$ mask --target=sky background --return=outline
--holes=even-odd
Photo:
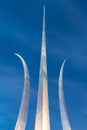
[[[58,80],[60,68],[64,59],[67,59],[64,69],[64,89],[65,99],[68,115],[72,130],[87,130],[87,1],[85,0],[37,0],[6,0],[0,1],[0,130],[14,130],[20,106],[21,99],[23,90],[23,69],[22,65],[20,61],[14,54],[15,52],[20,54],[25,60],[28,66],[30,74],[30,98],[28,118],[26,130],[34,130],[35,125],[35,121],[37,98],[38,85],[39,75],[40,59],[41,45],[42,29],[43,7],[45,3],[46,9],[46,26],[47,48],[47,56],[48,78],[49,100],[51,130],[62,130],[59,107],[58,92]]]

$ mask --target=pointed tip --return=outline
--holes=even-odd
[[[14,53],[14,55],[19,55],[16,53]]]
[[[63,69],[66,62],[66,59],[65,59],[62,64],[62,67],[61,68]]]
[[[43,9],[44,11],[44,15],[45,13],[45,4]]]
[[[19,57],[21,56],[17,53],[14,53],[14,55]]]
[[[14,55],[15,55],[21,60],[24,67],[24,78],[27,78],[25,77],[30,78],[29,75],[28,68],[26,63],[22,56],[17,53],[14,53]]]
[[[45,30],[45,6],[44,4],[43,11],[43,33]]]
[[[21,59],[24,59],[21,57],[22,56],[17,53],[15,53],[13,54]]]
[[[65,59],[63,63],[64,64],[65,64],[67,60]]]
[[[65,63],[66,63],[66,59],[65,59],[62,64],[61,66],[60,73],[60,77],[62,77],[62,75]]]
[[[44,16],[43,14],[45,20],[45,4],[44,6],[44,12],[43,10]]]
[[[13,54],[16,55],[16,53]]]

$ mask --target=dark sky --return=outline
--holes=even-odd
[[[60,68],[64,59],[67,59],[64,69],[64,89],[65,99],[68,115],[72,130],[87,130],[87,1],[85,0],[42,0],[11,0],[4,0],[0,2],[0,130],[14,130],[15,125],[20,106],[21,99],[23,90],[23,69],[22,65],[20,61],[14,54],[15,52],[20,54],[25,60],[28,66],[30,74],[30,98],[28,119],[27,123],[26,130],[34,130],[35,124],[36,105],[37,101],[38,81],[39,77],[40,57],[41,47],[42,27],[43,9],[44,3],[46,7],[46,27],[47,49],[47,56],[48,78],[49,100],[50,114],[50,118],[51,130],[62,130],[59,107],[58,92],[58,80]]]

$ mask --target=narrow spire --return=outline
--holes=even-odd
[[[45,7],[44,5],[43,14],[43,32],[45,32]]]
[[[71,127],[69,121],[67,112],[64,98],[63,84],[63,73],[64,65],[66,61],[65,59],[62,65],[60,70],[59,81],[59,99],[60,113],[61,117],[62,125],[63,130],[71,130]]]
[[[45,55],[46,57],[46,32],[45,19],[45,7],[44,5],[43,12],[43,23],[42,36],[42,55]]]
[[[41,52],[41,56],[40,69],[40,74],[44,73],[45,70],[45,74],[47,78],[47,69],[46,65],[47,67],[46,63],[47,65],[46,60],[46,31],[45,18],[45,7],[44,5],[43,12],[43,22],[42,35],[42,43]],[[45,63],[45,67],[44,65]]]
[[[23,94],[21,102],[21,104],[19,112],[18,117],[15,128],[14,130],[25,130],[26,126],[27,119],[28,113],[28,108],[30,93],[30,81],[28,69],[26,62],[24,60],[19,54],[15,53],[15,54],[21,61],[23,65],[24,71],[24,85]]]
[[[35,126],[35,130],[50,130],[50,126],[49,113],[49,108],[48,93],[48,88],[47,73],[47,64],[46,59],[47,61],[46,56],[46,35],[45,20],[45,7],[44,5],[43,16],[43,22],[42,37],[42,43],[41,54],[40,69],[39,79],[38,92],[37,106],[36,117]]]

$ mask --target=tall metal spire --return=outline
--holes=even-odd
[[[44,6],[43,17],[43,27],[42,36],[42,40],[41,55],[40,67],[39,80],[38,93],[37,106],[36,117],[35,126],[35,130],[50,130],[50,126],[49,115],[49,111],[48,96],[48,90],[47,75],[47,70],[46,55],[46,34],[45,29],[46,31],[45,24],[45,8]]]
[[[23,94],[21,102],[20,110],[19,111],[18,118],[16,123],[15,130],[25,130],[26,126],[28,112],[28,108],[30,93],[30,81],[28,69],[27,65],[23,58],[18,54],[15,53],[15,54],[22,62],[24,70],[24,87]]]
[[[60,70],[59,81],[59,99],[60,113],[61,117],[62,125],[63,130],[71,130],[70,123],[69,122],[67,113],[65,104],[64,97],[63,84],[63,71],[64,65],[66,60],[65,60],[62,65]]]
[[[44,5],[43,17],[43,30],[45,33],[45,7]]]
[[[45,19],[45,7],[44,5],[43,16],[43,24],[42,37],[42,43],[41,56],[41,60],[43,60],[42,55],[46,57],[46,32]],[[41,68],[41,67],[40,66],[40,68]]]

